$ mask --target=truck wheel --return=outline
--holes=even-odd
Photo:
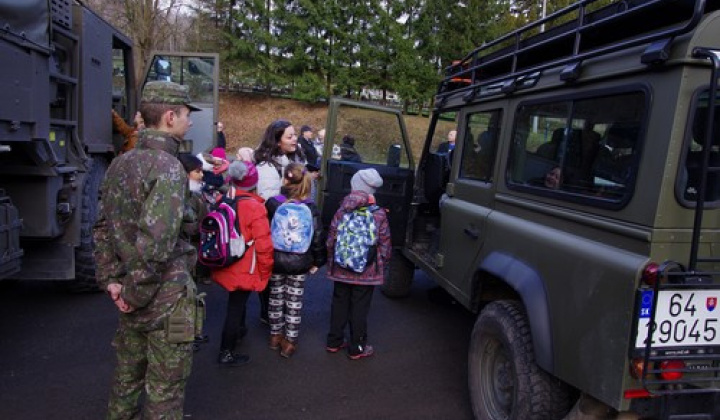
[[[384,295],[391,298],[400,298],[409,296],[414,275],[415,265],[405,257],[398,251],[393,253],[389,266],[388,272],[381,290]]]
[[[568,387],[536,366],[530,329],[523,306],[518,301],[497,301],[488,304],[477,319],[472,334],[469,355],[469,385],[473,410],[475,418],[486,420],[529,420],[562,419],[570,409],[571,396]]]
[[[95,261],[93,253],[94,248],[92,234],[93,225],[97,219],[100,187],[108,167],[107,159],[100,156],[95,156],[90,160],[88,173],[83,186],[80,245],[75,250],[75,280],[70,283],[70,290],[74,292],[95,292],[100,291],[95,274]]]

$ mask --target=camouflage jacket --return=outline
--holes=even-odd
[[[187,265],[194,256],[194,248],[180,237],[183,217],[187,179],[182,165],[176,158],[180,142],[166,133],[148,129],[142,131],[137,147],[131,151],[116,158],[110,166],[102,186],[100,208],[97,222],[94,227],[96,270],[99,284],[105,289],[109,283],[122,283],[121,297],[135,310],[125,316],[131,325],[152,329],[159,328],[187,285],[193,285]]]

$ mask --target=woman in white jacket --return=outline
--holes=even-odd
[[[285,120],[276,120],[267,127],[261,143],[255,151],[254,157],[259,177],[256,193],[266,200],[271,197],[279,194],[285,167],[291,162],[307,163],[305,157],[297,142],[297,135],[291,123]]]
[[[260,144],[253,155],[258,173],[257,194],[266,200],[279,194],[285,169],[290,162],[306,163],[305,157],[297,142],[298,138],[294,128],[291,123],[285,120],[276,120],[268,126]],[[270,291],[269,287],[259,293],[260,301],[260,321],[269,325],[268,311]]]

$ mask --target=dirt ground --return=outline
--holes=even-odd
[[[267,97],[260,94],[238,93],[221,93],[220,98],[220,109],[219,118],[225,125],[227,144],[227,150],[233,152],[244,146],[255,148],[261,140],[267,126],[275,120],[284,119],[290,121],[298,132],[302,125],[308,125],[317,130],[326,124],[327,106],[323,103],[314,104],[282,98]]]
[[[220,107],[219,118],[225,125],[228,152],[234,154],[237,149],[244,146],[255,148],[261,140],[267,126],[273,121],[279,119],[285,119],[290,121],[299,133],[301,125],[309,125],[316,131],[326,125],[327,113],[327,103],[310,103],[288,99],[272,97],[267,97],[261,94],[226,92],[220,94]],[[405,115],[404,119],[416,162],[424,141],[430,118]],[[360,126],[358,131],[365,132]]]

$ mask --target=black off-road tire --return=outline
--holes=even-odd
[[[96,279],[96,267],[93,252],[94,246],[92,234],[93,225],[97,219],[100,189],[101,184],[109,165],[107,159],[101,156],[94,156],[89,163],[88,175],[83,186],[80,245],[75,250],[75,279],[68,284],[69,290],[76,293],[101,291]]]
[[[489,304],[482,311],[475,324],[472,334],[469,353],[469,386],[473,411],[476,419],[481,420],[561,420],[571,408],[571,388],[548,374],[536,365],[530,328],[523,306],[518,301],[497,301]]]
[[[410,295],[415,267],[413,263],[405,257],[398,251],[394,252],[390,262],[388,272],[381,290],[384,295],[391,298],[402,298]]]

